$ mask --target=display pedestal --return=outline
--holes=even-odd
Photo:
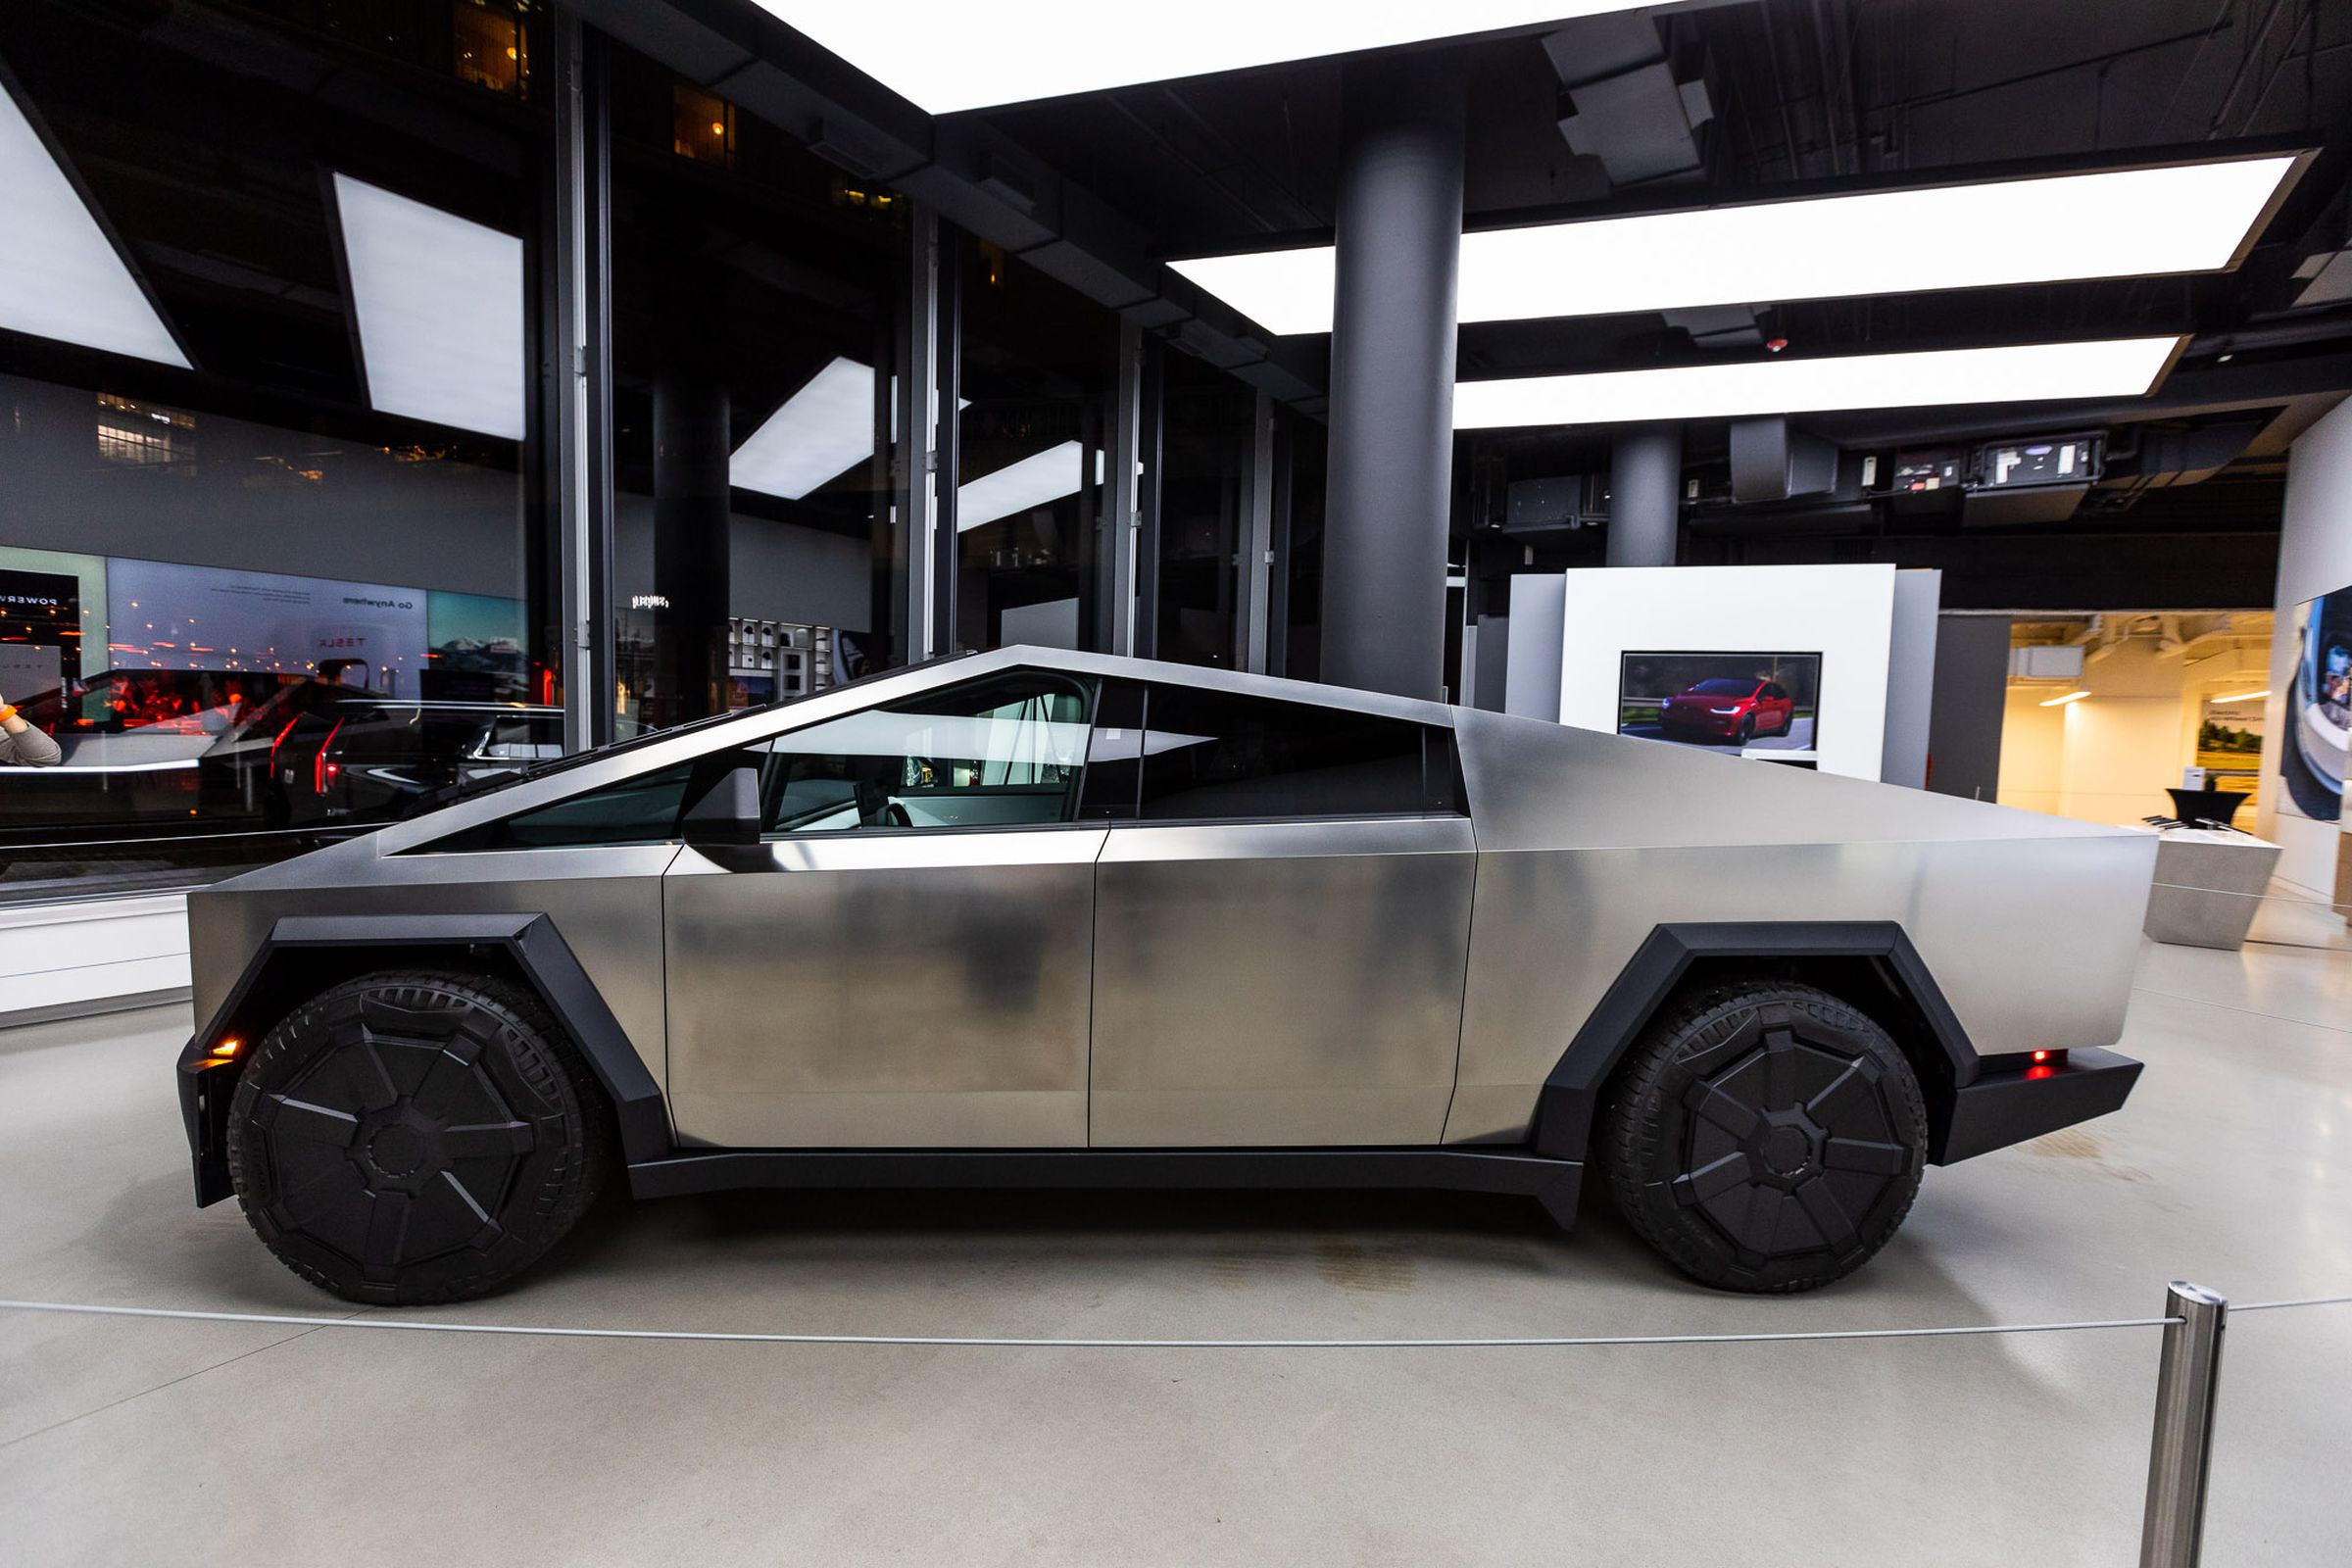
[[[2149,938],[2162,943],[2230,950],[2241,949],[2281,852],[2280,847],[2240,832],[2190,828],[2158,830],[2139,824],[2124,824],[2137,831],[2156,833],[2159,851],[2144,929]]]

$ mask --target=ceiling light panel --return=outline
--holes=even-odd
[[[1742,416],[1789,413],[2127,397],[2150,392],[2180,339],[2164,337],[1725,364],[1460,382],[1454,388],[1454,427],[1463,429]]]
[[[66,174],[4,86],[0,86],[0,328],[181,368],[191,364]]]
[[[1178,14],[1129,0],[1000,0],[987,6],[938,0],[884,5],[863,0],[756,0],[763,9],[931,114],[943,114],[1544,24],[1637,8],[1637,0],[1454,0],[1438,7],[1421,0],[1347,0],[1346,4],[1296,0],[1192,0]]]
[[[797,502],[874,454],[876,375],[871,368],[837,356],[780,407],[731,457],[729,481],[735,486]]]
[[[958,486],[956,518],[959,534],[1015,514],[1044,506],[1078,492],[1085,482],[1084,446],[1079,440],[1068,440]],[[1096,480],[1102,477],[1102,455],[1097,453]]]
[[[1472,232],[1461,237],[1457,316],[1464,322],[1597,315],[2224,270],[2231,266],[2297,158],[2278,156],[1780,202]],[[1322,247],[1175,262],[1174,270],[1279,335],[1330,331],[1333,312],[1333,250]]]
[[[525,349],[523,308],[523,248],[520,239],[337,172],[333,181],[370,405],[379,411],[517,441],[525,434]]]

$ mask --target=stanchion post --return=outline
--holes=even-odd
[[[2165,1315],[2176,1320],[2164,1326],[2141,1544],[2140,1568],[2195,1568],[2200,1561],[2227,1298],[2202,1287],[2177,1280],[2168,1287]]]

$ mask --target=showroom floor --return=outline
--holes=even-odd
[[[19,1564],[370,1562],[1512,1562],[2118,1564],[2134,1556],[2158,1345],[2151,1328],[1949,1339],[1629,1348],[1145,1350],[806,1346],[436,1334],[0,1311],[0,1551]],[[615,1209],[556,1265],[512,1296],[430,1314],[454,1321],[757,1331],[1035,1337],[1475,1337],[1700,1333],[2150,1317],[2178,1276],[2247,1301],[2352,1293],[2352,954],[2266,944],[2239,954],[2146,948],[2125,1047],[2152,1065],[2124,1114],[1932,1175],[1906,1231],[1855,1281],[1793,1300],[1726,1298],[1680,1284],[1605,1218],[1561,1238],[1519,1201],[1368,1196],[733,1196]],[[170,1009],[0,1033],[0,1298],[337,1316],[351,1313],[278,1268],[230,1205],[192,1209],[169,1064],[190,1022]],[[2352,1306],[2243,1314],[2229,1333],[2208,1561],[2339,1562],[2352,1532]]]

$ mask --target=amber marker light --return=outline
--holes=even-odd
[[[216,1060],[227,1060],[236,1056],[242,1048],[241,1040],[234,1038],[224,1038],[215,1045],[208,1054]]]

